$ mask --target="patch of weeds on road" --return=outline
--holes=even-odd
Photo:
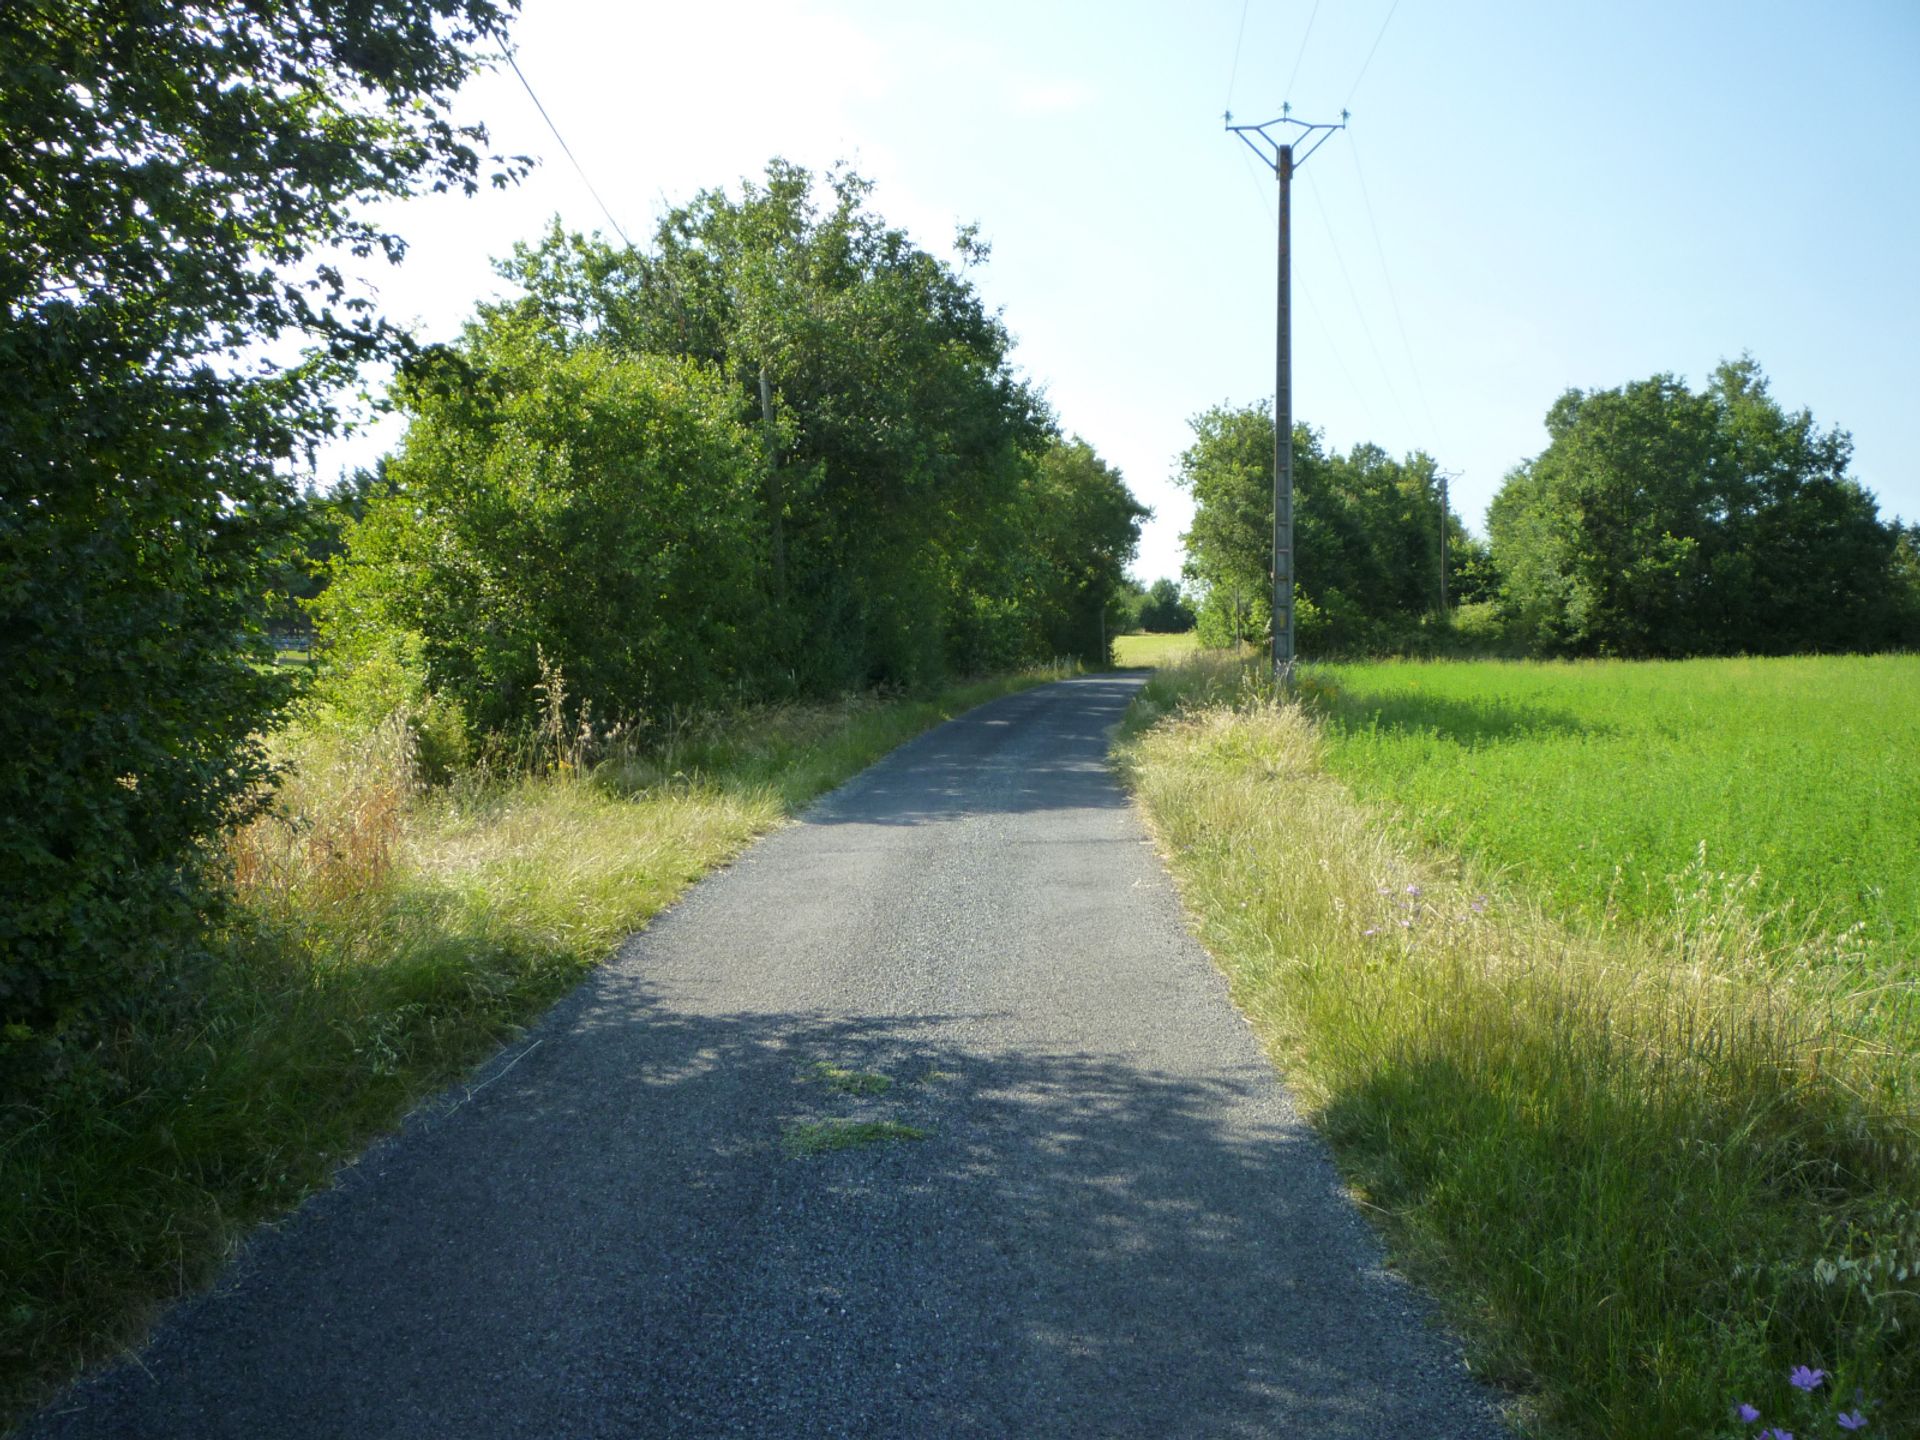
[[[871,1097],[886,1093],[893,1085],[892,1079],[884,1074],[859,1071],[822,1061],[813,1065],[805,1074],[805,1078],[819,1082],[840,1093],[861,1097]]]
[[[786,1127],[782,1135],[783,1147],[790,1158],[806,1158],[841,1150],[894,1142],[924,1140],[930,1132],[921,1127],[890,1121],[825,1120],[793,1123]]]

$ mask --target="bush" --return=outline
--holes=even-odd
[[[542,704],[543,670],[564,673],[576,722],[584,710],[603,721],[715,702],[746,678],[754,660],[753,633],[769,606],[755,574],[761,542],[751,526],[758,460],[718,377],[692,360],[617,355],[602,346],[562,354],[551,342],[503,323],[471,340],[467,354],[414,378],[402,392],[414,415],[402,453],[389,468],[397,494],[374,502],[347,534],[347,553],[334,562],[334,582],[316,603],[336,666],[353,677],[334,688],[335,703],[365,722],[405,706],[422,722],[457,714],[483,731],[503,734],[525,726]]]
[[[481,171],[480,134],[448,125],[440,107],[474,66],[473,47],[505,21],[491,0],[287,0],[135,6],[69,0],[0,7],[0,171],[7,175],[8,215],[0,240],[0,672],[9,680],[0,731],[0,1096],[39,1095],[47,1083],[110,1083],[136,1034],[173,1022],[199,992],[223,910],[212,849],[222,830],[248,815],[267,768],[258,739],[286,694],[258,625],[292,536],[285,463],[331,424],[330,391],[359,360],[405,348],[315,252],[398,250],[399,240],[348,214],[349,202],[473,184]],[[311,342],[313,358],[296,367],[261,371],[272,340]]]

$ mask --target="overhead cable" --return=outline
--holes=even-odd
[[[536,108],[615,232],[630,250],[635,248],[632,242],[594,186],[586,172],[517,63],[512,50],[505,50],[505,56],[509,65],[522,84]]]
[[[1382,24],[1344,103],[1343,108],[1350,108],[1353,97],[1366,73],[1390,23],[1398,7],[1399,0],[1392,0]]]

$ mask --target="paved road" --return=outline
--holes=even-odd
[[[1136,678],[1080,678],[992,703],[907,745],[690,893],[515,1045],[251,1247],[214,1294],[176,1309],[139,1362],[99,1376],[38,1419],[35,1437],[213,1437],[1054,1436],[1497,1437],[1504,1432],[1413,1294],[1392,1277],[1181,920],[1176,898],[1102,757]],[[791,1154],[804,1123],[867,1121],[925,1132],[827,1153]],[[890,1077],[885,1093],[860,1095],[832,1084],[818,1067]]]

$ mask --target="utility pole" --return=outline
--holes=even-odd
[[[1448,611],[1447,577],[1448,571],[1447,559],[1449,498],[1448,487],[1452,472],[1438,471],[1440,506],[1439,545],[1440,563],[1439,586],[1441,615],[1444,621]]]
[[[1276,684],[1289,682],[1295,657],[1293,525],[1290,272],[1290,193],[1293,174],[1334,131],[1346,128],[1348,113],[1343,109],[1339,124],[1311,123],[1291,118],[1289,104],[1283,104],[1281,117],[1256,125],[1234,125],[1230,111],[1225,116],[1226,130],[1237,135],[1274,171],[1279,187],[1277,266],[1275,441],[1272,590],[1272,664]],[[1296,156],[1296,144],[1306,147]]]

